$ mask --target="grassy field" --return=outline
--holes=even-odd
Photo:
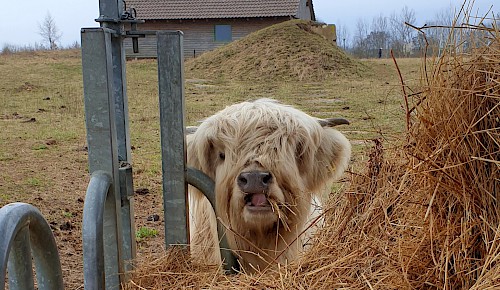
[[[80,51],[67,51],[23,53],[8,55],[0,55],[0,206],[17,201],[32,203],[39,208],[51,225],[59,246],[67,289],[77,289],[83,282],[81,239],[81,222],[84,196],[89,177],[87,166],[86,140],[83,107],[83,94]],[[401,91],[400,78],[391,59],[361,61],[371,70],[363,77],[338,77],[315,82],[289,82],[268,80],[256,83],[252,81],[230,81],[207,79],[193,71],[186,74],[186,121],[191,125],[231,103],[263,97],[270,97],[295,106],[317,117],[345,117],[351,121],[351,125],[338,127],[351,141],[354,147],[353,171],[363,170],[364,150],[372,145],[372,138],[383,138],[385,146],[389,147],[404,136],[404,101]],[[150,193],[137,197],[136,228],[147,227],[158,230],[157,240],[161,240],[163,227],[161,220],[157,222],[146,221],[149,215],[161,213],[161,178],[156,64],[154,60],[134,60],[127,63],[128,92],[134,180],[135,188],[148,188]],[[420,77],[420,59],[402,59],[397,61],[405,81],[411,87],[417,88]],[[143,238],[138,246],[141,252],[150,251],[155,239]]]

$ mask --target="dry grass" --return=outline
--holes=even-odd
[[[229,289],[417,289],[437,288],[444,289],[498,289],[500,285],[500,217],[498,206],[500,191],[500,41],[498,31],[492,31],[479,48],[469,55],[446,54],[437,60],[422,79],[423,92],[407,102],[415,105],[408,117],[407,142],[394,150],[386,150],[379,139],[370,153],[365,172],[351,174],[350,187],[344,194],[332,195],[325,209],[325,225],[316,237],[311,249],[297,262],[251,275],[243,273],[230,277],[222,275],[218,269],[193,265],[185,253],[183,259],[175,260],[171,251],[164,260],[152,264],[144,262],[125,289],[173,289],[192,288]],[[157,273],[153,278],[149,273]]]

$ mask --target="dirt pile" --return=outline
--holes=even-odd
[[[334,44],[318,34],[314,33],[310,28],[316,23],[299,20],[292,20],[265,28],[213,51],[207,52],[198,57],[186,62],[186,70],[204,78],[218,78],[238,80],[293,80],[318,81],[329,77],[343,75],[362,75],[369,70],[366,66],[348,56]]]

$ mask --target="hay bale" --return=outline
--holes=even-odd
[[[310,250],[297,262],[251,275],[224,276],[217,267],[205,267],[193,265],[186,255],[170,254],[163,260],[155,263],[155,272],[146,264],[141,266],[126,289],[176,289],[188,287],[218,289],[358,289],[362,288],[385,289],[439,288],[448,289],[480,289],[500,287],[500,213],[498,201],[500,197],[500,35],[498,31],[492,31],[481,47],[469,55],[443,55],[436,63],[433,70],[426,72],[422,85],[425,91],[415,100],[416,105],[411,114],[407,142],[395,151],[384,150],[381,141],[376,141],[365,172],[351,175],[350,187],[343,195],[332,195],[325,209],[325,225],[316,237]]]
[[[500,83],[500,45],[497,32],[492,42],[487,41],[469,57],[464,55],[442,57],[437,64],[420,104],[416,109],[417,123],[412,126],[410,136],[413,141],[407,153],[414,157],[411,160],[412,171],[416,174],[415,186],[428,204],[425,210],[422,237],[425,242],[421,248],[427,247],[427,255],[431,257],[425,278],[435,281],[436,286],[452,289],[463,289],[472,287],[482,280],[488,269],[493,265],[491,259],[500,253],[496,247],[500,246],[498,239],[500,220],[498,205],[500,181],[500,105],[499,99]]]

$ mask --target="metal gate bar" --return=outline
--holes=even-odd
[[[185,178],[185,172],[186,154],[184,114],[185,110],[184,98],[183,51],[183,34],[179,31],[162,31],[157,33],[158,56],[157,60],[158,64],[159,101],[160,113],[160,131],[162,160],[164,217],[165,223],[165,243],[167,247],[177,244],[188,245],[189,238],[187,192],[187,186]]]
[[[110,68],[112,72],[110,82],[112,82],[112,88],[111,92],[114,106],[114,127],[116,131],[116,142],[119,166],[119,179],[114,179],[120,193],[117,199],[121,197],[121,224],[120,228],[123,233],[121,237],[121,255],[124,261],[123,268],[124,272],[131,270],[131,263],[125,262],[135,259],[136,251],[134,217],[133,215],[134,207],[131,164],[131,148],[129,126],[128,101],[126,85],[126,58],[122,35],[125,31],[124,26],[125,21],[121,18],[124,14],[124,1],[120,0],[99,0],[99,18],[95,20],[100,23],[101,27],[109,29],[114,32],[110,40],[109,38],[112,67]]]
[[[186,179],[187,183],[195,187],[203,193],[207,198],[215,211],[216,198],[215,195],[215,184],[213,180],[208,176],[201,171],[193,168],[187,167],[186,175]],[[225,236],[226,229],[218,219],[217,221],[217,230],[219,242],[219,246],[221,253],[221,257],[223,260],[223,268],[227,274],[236,273],[239,269],[239,265],[237,260],[235,256],[230,249],[228,244],[226,234]]]
[[[109,174],[103,171],[95,171],[92,175],[86,194],[83,216],[83,225],[82,230],[83,234],[84,272],[84,285],[85,289],[95,289],[99,290],[108,289],[118,289],[119,285],[114,286],[110,283],[116,283],[114,277],[118,277],[117,267],[110,268],[105,266],[105,239],[109,240],[106,244],[113,243],[107,236],[103,234],[105,226],[105,218],[111,218],[111,223],[114,218],[109,216],[113,211],[106,207],[106,204],[113,205],[108,199],[114,199],[113,193],[110,189],[111,185],[111,178]]]
[[[35,263],[35,267],[38,289],[42,290],[63,289],[63,283],[61,266],[58,252],[54,237],[49,225],[40,212],[40,211],[31,205],[23,203],[12,203],[5,206],[0,209],[0,232],[2,236],[0,240],[0,289],[5,290],[6,272],[8,266],[9,278],[9,290],[27,290],[34,289],[34,282],[32,268],[32,256]]]

